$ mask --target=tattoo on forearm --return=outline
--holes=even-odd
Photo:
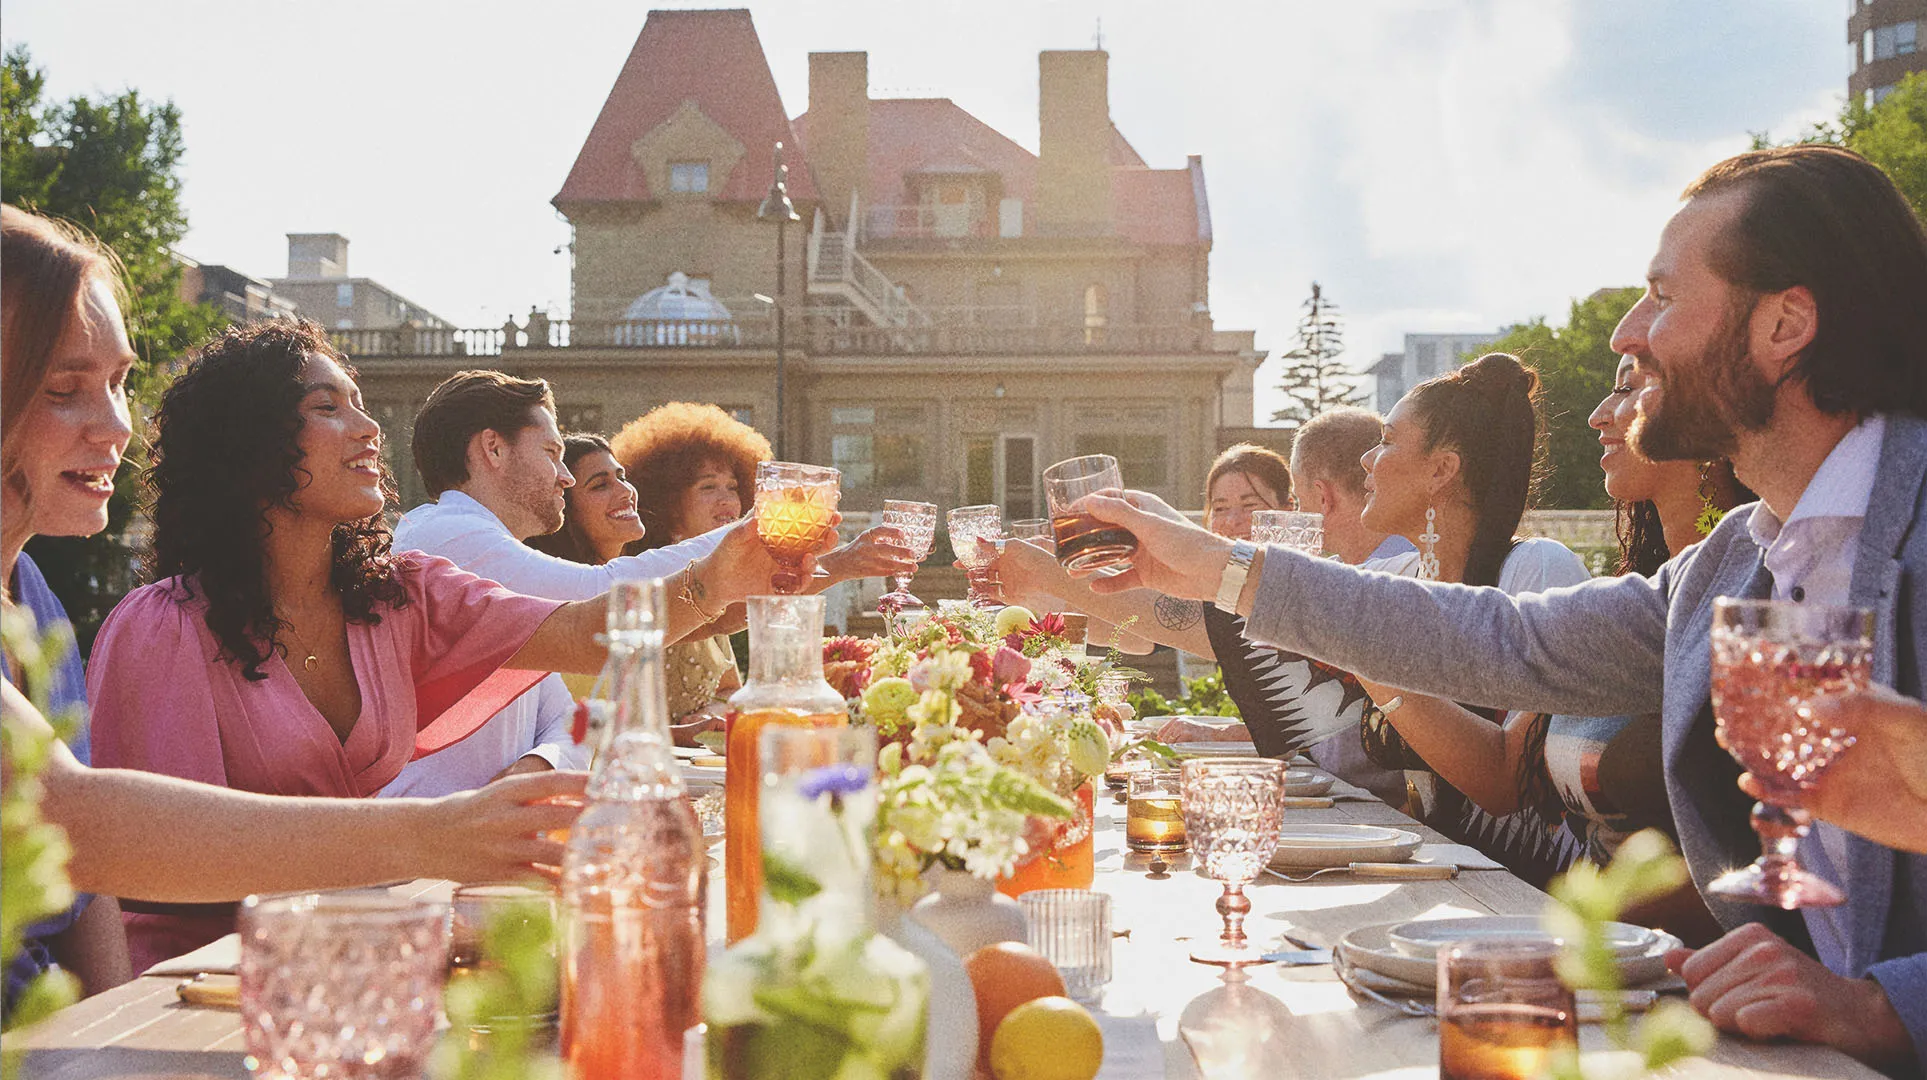
[[[1203,618],[1201,602],[1160,595],[1154,603],[1155,615],[1159,625],[1169,630],[1178,631],[1187,630],[1197,625]]]

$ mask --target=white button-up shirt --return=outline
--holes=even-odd
[[[1809,482],[1784,523],[1761,501],[1748,520],[1749,535],[1764,552],[1764,563],[1773,579],[1773,599],[1836,606],[1847,605],[1858,542],[1871,499],[1886,427],[1885,417],[1876,413],[1865,418],[1838,442]],[[1844,970],[1849,939],[1844,907],[1803,909],[1820,960],[1833,970]],[[1811,869],[1837,883],[1847,855],[1846,833],[1835,825],[1815,821],[1801,856]]]
[[[402,518],[395,531],[394,550],[419,550],[446,557],[464,569],[521,593],[559,600],[588,600],[607,591],[615,580],[668,577],[714,549],[724,530],[718,529],[690,541],[593,566],[557,558],[524,545],[489,508],[459,490],[444,491],[438,502],[417,507]],[[576,745],[571,738],[572,698],[560,676],[552,674],[494,716],[471,736],[444,750],[409,763],[380,795],[431,797],[480,787],[520,758],[534,754],[558,768],[586,768],[593,748]]]

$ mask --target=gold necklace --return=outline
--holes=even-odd
[[[313,650],[309,649],[293,627],[292,621],[283,619],[283,624],[290,634],[294,636],[297,642],[306,653],[303,663],[304,669],[309,672],[316,671],[320,660]]]

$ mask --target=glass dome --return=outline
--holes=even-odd
[[[707,280],[693,279],[679,271],[670,274],[666,284],[651,290],[632,302],[624,312],[624,320],[686,320],[700,322],[733,321],[733,315],[723,303],[711,296]]]

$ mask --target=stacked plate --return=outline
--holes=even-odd
[[[1485,917],[1413,921],[1364,927],[1345,935],[1337,948],[1350,965],[1420,989],[1436,987],[1437,950],[1470,941],[1516,940],[1549,936],[1536,916],[1489,916]],[[1670,934],[1628,924],[1608,923],[1608,942],[1619,963],[1621,983],[1633,988],[1668,976],[1663,957],[1681,943]]]
[[[1412,858],[1422,842],[1418,833],[1385,827],[1349,824],[1287,824],[1281,831],[1279,843],[1269,864],[1276,869],[1303,871],[1345,866],[1355,862],[1403,862]]]
[[[1184,757],[1209,757],[1214,756],[1257,757],[1257,751],[1254,744],[1248,741],[1212,741],[1210,742],[1185,742],[1171,744],[1172,749]]]
[[[1285,795],[1295,797],[1314,797],[1326,795],[1336,783],[1332,776],[1314,768],[1291,767],[1287,769]]]

